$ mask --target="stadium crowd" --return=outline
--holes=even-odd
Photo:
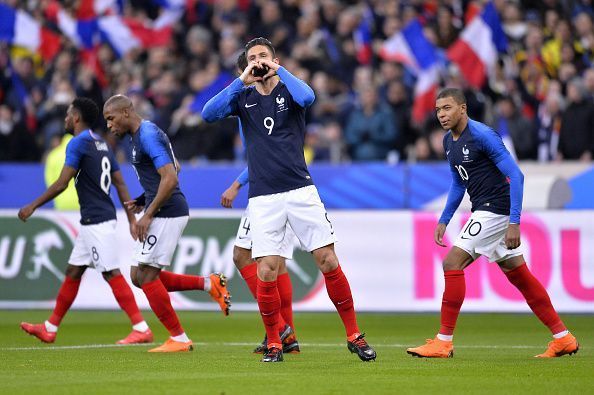
[[[441,58],[446,62],[446,51],[459,37],[472,7],[482,3],[456,0],[439,1],[237,0],[205,1],[188,1],[182,16],[173,26],[172,38],[163,43],[132,50],[121,57],[105,42],[94,51],[95,63],[81,61],[81,52],[70,39],[62,35],[59,49],[50,61],[0,40],[0,161],[41,161],[50,149],[60,144],[66,107],[77,96],[90,97],[102,106],[105,99],[118,92],[130,96],[139,112],[165,130],[180,161],[243,161],[243,149],[237,134],[237,122],[228,119],[212,125],[200,119],[203,105],[236,76],[236,59],[249,39],[260,36],[269,38],[277,49],[281,64],[312,86],[317,98],[307,115],[306,157],[308,161],[422,161],[443,159],[442,131],[431,113],[423,123],[411,120],[415,75],[400,63],[383,59],[379,55],[382,44],[415,17],[423,23],[425,36],[437,47]],[[509,45],[507,53],[500,55],[497,64],[482,89],[472,89],[456,64],[447,62],[440,75],[442,86],[461,87],[467,96],[469,116],[490,125],[511,138],[518,160],[591,160],[594,153],[594,8],[590,0],[566,1],[494,0]],[[52,13],[56,2],[51,0],[8,1],[0,2],[26,11],[48,28],[60,33]],[[123,15],[144,24],[156,19],[167,1],[121,1]],[[126,161],[125,141],[108,136],[121,161]],[[59,2],[65,11],[75,16],[82,0]],[[362,44],[359,35],[364,20],[370,37]]]

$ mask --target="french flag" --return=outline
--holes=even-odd
[[[498,53],[503,53],[507,51],[507,40],[505,35],[501,26],[500,20],[493,3],[489,2],[478,16],[474,17],[461,33],[460,37],[447,51],[447,57],[460,68],[462,73],[470,85],[475,88],[482,88],[487,76],[491,74],[497,61]]]
[[[354,44],[356,49],[356,57],[358,62],[363,65],[368,65],[373,61],[372,38],[373,14],[369,7],[366,7],[360,22],[358,26],[353,33]]]
[[[380,55],[383,59],[402,63],[416,74],[417,78],[414,89],[414,96],[412,114],[412,119],[417,123],[422,123],[429,113],[433,112],[435,105],[435,100],[439,83],[440,71],[444,66],[439,60],[436,49],[432,43],[425,37],[422,26],[419,21],[415,19],[408,24],[404,29],[394,35],[384,43],[380,51]]]
[[[39,52],[45,60],[50,60],[60,51],[60,37],[50,30],[42,27],[36,19],[21,10],[15,9],[4,4],[0,3],[0,41],[4,41],[11,45],[24,47],[33,52]]]

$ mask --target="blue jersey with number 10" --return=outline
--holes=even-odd
[[[89,130],[85,130],[71,140],[67,145],[65,165],[78,171],[75,180],[75,185],[77,192],[80,206],[81,218],[80,222],[84,225],[95,224],[116,219],[115,207],[110,197],[111,177],[112,173],[119,170],[119,166],[107,144],[102,138]]]
[[[138,131],[131,136],[132,150],[132,163],[137,173],[140,182],[145,192],[145,207],[148,207],[154,199],[157,193],[161,179],[161,177],[157,170],[165,165],[170,164],[176,167],[175,159],[171,145],[168,137],[158,126],[151,122],[143,120]],[[189,209],[185,197],[177,184],[171,196],[161,207],[155,216],[160,217],[172,218],[189,215]]]

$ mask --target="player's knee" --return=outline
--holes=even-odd
[[[246,250],[242,248],[235,246],[233,250],[233,261],[238,270],[240,270],[252,262],[251,258],[251,254],[250,250]]]
[[[133,266],[132,265],[130,272],[130,278],[133,285],[138,288],[141,288],[141,286],[137,278],[137,268]]]
[[[317,264],[319,268],[323,273],[327,273],[334,270],[338,267],[339,262],[337,257],[335,253],[330,247],[325,247],[316,251],[315,255],[315,259]]]
[[[443,260],[442,266],[444,271],[459,270],[463,270],[465,266],[463,263],[459,262],[453,262],[446,260],[444,262]]]
[[[77,280],[81,279],[83,274],[84,274],[86,267],[87,266],[80,266],[68,265],[65,274],[68,277]]]
[[[104,280],[108,282],[113,278],[119,275],[121,275],[121,273],[118,269],[114,269],[114,270],[102,272],[102,276],[104,279]]]

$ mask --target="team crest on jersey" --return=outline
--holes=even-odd
[[[280,96],[277,96],[276,98],[277,108],[277,112],[280,112],[285,111],[289,108],[285,105],[285,98]]]
[[[134,146],[132,149],[132,161],[135,162],[136,162],[136,150]]]
[[[462,163],[463,162],[472,162],[472,161],[469,157],[470,151],[466,146],[465,144],[462,149],[463,157]]]

